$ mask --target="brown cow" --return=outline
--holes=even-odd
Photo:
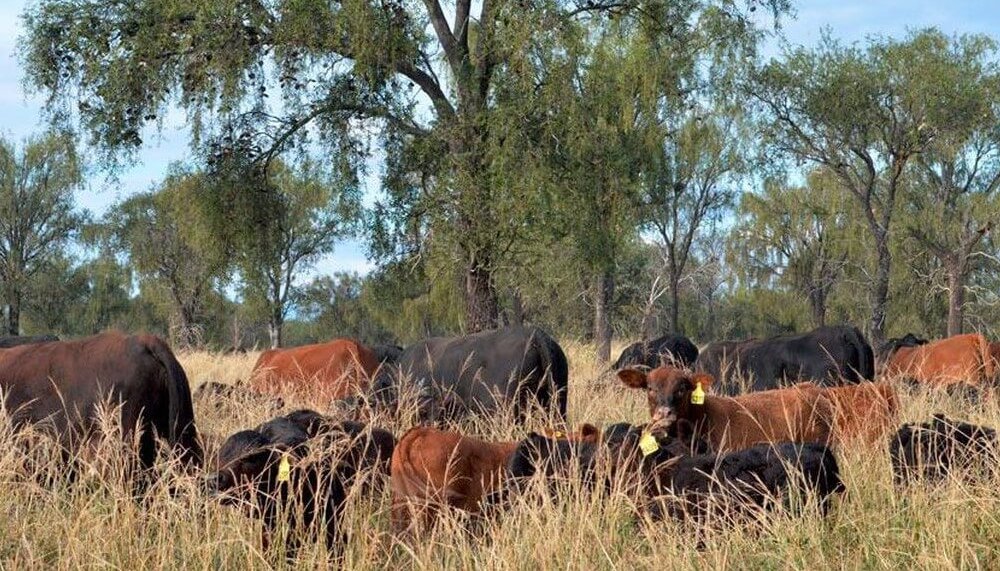
[[[917,339],[911,335],[901,339],[890,340],[886,345],[883,358],[885,362],[883,374],[891,376],[903,376],[931,386],[942,387],[959,384],[966,384],[976,386],[993,381],[996,370],[995,360],[990,358],[991,346],[983,336],[978,334],[963,334],[932,342]]]
[[[429,427],[415,427],[401,437],[392,455],[390,485],[392,492],[392,526],[398,532],[410,530],[416,518],[426,528],[432,526],[440,509],[447,506],[473,513],[479,513],[481,500],[499,487],[501,473],[510,455],[517,446],[517,442],[491,442]]]
[[[832,424],[835,428],[835,444],[854,443],[870,443],[884,436],[896,427],[899,408],[896,392],[893,386],[885,382],[867,383],[825,388],[821,389],[823,397],[830,401],[835,413]]]
[[[153,466],[160,438],[176,449],[186,464],[201,465],[202,449],[195,426],[190,387],[184,371],[166,343],[153,335],[128,335],[111,331],[78,340],[43,342],[0,350],[0,387],[6,412],[16,427],[26,424],[38,424],[53,431],[69,452],[85,450],[95,442],[100,425],[100,410],[104,404],[120,405],[119,416],[123,437],[128,441],[139,430],[138,459],[145,468]]]
[[[251,386],[258,392],[275,394],[288,393],[306,397],[321,406],[326,406],[331,400],[343,398],[366,392],[379,363],[374,353],[362,344],[350,339],[335,339],[329,342],[284,349],[273,349],[263,352],[257,361],[251,374]]]
[[[760,443],[789,441],[802,442],[831,443],[842,434],[847,438],[857,434],[874,435],[877,430],[861,424],[861,416],[878,409],[894,416],[896,404],[891,386],[866,384],[829,388],[821,388],[812,383],[801,383],[792,387],[728,397],[705,394],[700,405],[691,401],[698,383],[703,390],[710,389],[715,378],[705,373],[691,373],[671,367],[661,367],[648,373],[633,368],[617,372],[620,379],[628,387],[646,390],[651,416],[648,432],[659,438],[664,437],[669,429],[680,420],[689,421],[695,428],[696,436],[706,438],[714,450],[741,449]],[[856,415],[851,408],[856,398],[865,412]],[[880,419],[875,425],[884,426]]]
[[[425,529],[432,526],[441,507],[448,506],[472,513],[480,513],[482,499],[499,488],[502,473],[519,442],[491,442],[429,427],[415,427],[401,437],[394,451],[391,464],[392,514],[393,527],[398,532],[410,530],[416,517]],[[596,445],[600,437],[600,431],[593,425],[584,423],[575,431],[567,434],[549,429],[542,431],[563,442],[579,442]]]

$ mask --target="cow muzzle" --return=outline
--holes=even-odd
[[[669,430],[677,421],[677,415],[671,408],[659,408],[655,410],[647,430],[654,436],[659,438],[666,437]]]

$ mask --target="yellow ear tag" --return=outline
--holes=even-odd
[[[554,438],[558,439],[562,439],[566,436],[564,432],[556,430],[554,434]]]
[[[291,467],[288,455],[287,453],[282,456],[278,469],[277,482],[288,482],[290,479],[290,475]]]
[[[695,388],[691,394],[691,398],[690,403],[696,405],[703,405],[705,398],[705,393],[700,382],[697,382]]]
[[[644,456],[648,456],[659,449],[659,445],[656,439],[648,432],[644,432],[639,441],[639,447]]]

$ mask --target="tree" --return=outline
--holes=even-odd
[[[679,332],[680,282],[685,273],[695,240],[704,225],[716,219],[731,206],[736,192],[731,180],[742,170],[743,159],[732,119],[710,115],[703,117],[692,114],[685,118],[675,134],[664,138],[659,164],[645,189],[645,225],[655,231],[661,250],[670,302],[669,326],[671,331]]]
[[[810,173],[803,187],[790,186],[774,181],[766,182],[762,194],[744,194],[737,218],[742,221],[734,230],[732,244],[736,247],[734,265],[755,276],[758,281],[770,283],[772,277],[797,291],[809,303],[813,324],[818,327],[826,324],[828,299],[847,263],[848,253],[844,246],[851,226],[849,205],[843,203],[844,197],[832,175],[821,169]]]
[[[172,317],[171,338],[174,344],[184,347],[200,346],[204,341],[204,322],[207,299],[212,289],[225,279],[229,262],[227,248],[212,233],[209,223],[197,206],[199,197],[206,182],[203,174],[187,172],[175,165],[157,189],[133,195],[112,209],[106,221],[118,250],[126,253],[139,278],[154,288],[162,288],[172,303]]]
[[[27,289],[33,277],[51,259],[60,253],[83,218],[74,211],[74,192],[81,182],[81,170],[72,135],[54,132],[27,140],[19,150],[7,140],[0,138],[0,282],[6,308],[4,330],[9,335],[20,335],[20,316]]]
[[[901,41],[879,38],[869,39],[865,48],[841,46],[826,33],[816,49],[799,48],[786,53],[783,60],[770,62],[757,72],[749,93],[764,107],[766,139],[771,148],[788,157],[830,169],[842,188],[857,200],[875,249],[875,265],[870,282],[870,336],[877,345],[885,340],[889,284],[892,262],[890,240],[897,199],[906,182],[908,168],[949,123],[968,121],[961,106],[966,94],[934,73],[937,56],[926,48],[939,37],[938,31],[916,31]]]
[[[178,103],[193,119],[195,141],[208,126],[236,121],[245,132],[261,132],[258,156],[265,161],[313,135],[343,153],[376,129],[390,153],[407,157],[390,163],[423,175],[417,202],[406,200],[383,212],[396,221],[419,217],[434,227],[437,238],[452,243],[462,269],[466,328],[476,330],[495,326],[499,312],[494,274],[530,214],[521,195],[503,185],[520,166],[496,161],[496,150],[521,139],[516,134],[536,121],[545,110],[526,106],[538,86],[537,64],[547,56],[566,22],[602,17],[663,19],[664,26],[679,29],[668,10],[673,5],[629,0],[546,2],[527,4],[519,0],[458,1],[451,7],[432,0],[417,4],[355,0],[334,3],[292,0],[268,2],[197,0],[186,2],[152,0],[124,3],[107,0],[45,0],[28,8],[22,54],[30,85],[48,95],[57,120],[77,118],[95,145],[113,155],[139,147],[141,128]],[[751,19],[736,9],[732,0],[696,2],[719,17],[720,29],[738,34],[752,28]],[[759,4],[784,12],[788,0],[747,0],[752,10]],[[281,104],[267,104],[278,85]]]
[[[556,238],[569,235],[578,260],[592,280],[593,320],[593,338],[597,345],[597,359],[606,363],[610,358],[616,270],[620,249],[635,234],[638,179],[643,169],[641,163],[649,154],[644,146],[650,138],[650,129],[656,129],[655,100],[645,102],[633,95],[642,91],[645,82],[643,60],[629,52],[637,46],[630,42],[629,29],[611,25],[593,46],[571,54],[563,65],[549,72],[547,95],[553,103],[542,140],[549,141],[547,156],[551,164],[557,216],[562,216],[562,222],[556,229]]]
[[[322,256],[331,252],[337,241],[352,231],[360,213],[360,193],[355,178],[344,180],[339,173],[328,171],[309,161],[295,166],[276,161],[265,170],[247,170],[241,162],[231,165],[222,160],[213,176],[217,182],[202,189],[201,207],[209,220],[212,234],[229,246],[241,275],[244,300],[266,318],[272,348],[281,346],[283,323],[296,302],[296,295],[300,286],[295,279]]]
[[[955,95],[950,114],[952,120],[935,125],[935,136],[926,150],[917,157],[910,191],[905,194],[907,205],[906,227],[911,236],[938,259],[946,275],[948,299],[947,336],[963,333],[967,282],[982,252],[983,240],[1000,219],[1000,201],[997,190],[1000,185],[1000,68],[996,63],[997,44],[993,39],[983,36],[964,36],[950,40],[941,33],[929,33],[921,42],[923,72],[950,86]]]

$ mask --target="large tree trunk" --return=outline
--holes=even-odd
[[[614,277],[611,271],[606,271],[597,277],[595,285],[594,339],[597,346],[597,357],[599,363],[606,363],[610,360],[612,333],[610,313],[614,292]]]
[[[10,293],[8,301],[7,329],[6,334],[16,336],[20,334],[19,322],[20,318],[20,293],[15,291]]]
[[[269,319],[268,328],[270,343],[270,348],[275,349],[281,347],[282,343],[283,327],[283,318],[280,309],[273,311]]]
[[[5,334],[16,336],[20,334],[20,314],[21,310],[22,292],[13,278],[7,278],[7,283],[4,292],[7,304],[6,309],[6,319],[3,327]]]
[[[827,293],[823,287],[819,286],[811,289],[808,295],[812,313],[813,322],[815,327],[821,327],[825,326],[826,308],[826,301]]]
[[[679,284],[680,278],[679,274],[675,272],[671,272],[669,279],[670,303],[670,307],[669,322],[670,332],[675,333],[680,331],[679,324]]]
[[[946,266],[949,292],[948,305],[947,336],[951,337],[963,333],[964,321],[965,279],[964,264],[950,264]]]
[[[875,275],[870,294],[871,310],[870,335],[873,346],[882,346],[886,340],[885,335],[891,261],[892,261],[887,232],[880,230],[875,233],[877,259]]]
[[[499,313],[499,305],[495,288],[492,277],[492,270],[476,256],[471,256],[466,272],[464,294],[466,310],[466,332],[471,333],[497,328]]]

